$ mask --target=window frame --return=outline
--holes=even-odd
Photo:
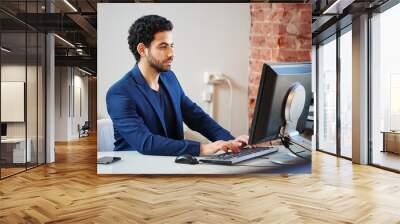
[[[342,155],[341,150],[341,130],[340,105],[341,101],[340,92],[341,71],[340,62],[341,59],[340,54],[340,37],[346,33],[352,31],[352,22],[349,23],[349,17],[345,17],[342,23],[343,27],[338,26],[338,24],[334,24],[332,27],[336,29],[336,32],[326,35],[321,39],[317,39],[316,48],[315,62],[316,64],[316,112],[316,150],[325,153],[342,158],[349,160],[352,160],[352,158]],[[335,60],[336,68],[336,129],[336,153],[329,152],[323,149],[320,149],[319,136],[320,132],[318,123],[320,114],[319,107],[320,100],[319,99],[319,92],[320,88],[319,83],[319,76],[320,78],[319,69],[320,66],[319,61],[319,49],[320,45],[325,44],[332,41],[336,41],[336,62]],[[327,29],[332,29],[331,27]]]

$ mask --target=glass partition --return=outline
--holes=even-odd
[[[26,139],[28,145],[27,150],[30,151],[30,160],[27,164],[28,168],[38,165],[37,164],[38,151],[37,153],[38,146],[37,136],[38,118],[37,120],[38,114],[38,100],[37,102],[38,94],[38,87],[37,89],[38,79],[38,47],[37,49],[38,41],[38,34],[35,32],[27,32],[27,53],[28,51],[27,60],[27,89],[26,100],[27,108],[26,106],[27,116],[27,141]]]
[[[26,162],[30,162],[31,153],[26,141],[26,116],[25,118],[26,80],[27,69],[26,62],[27,58],[26,45],[26,32],[16,32],[14,33],[1,33],[1,45],[2,49],[1,64],[1,104],[0,108],[1,112],[2,133],[1,148],[1,154],[2,168],[1,173],[3,178],[4,177],[20,172],[26,169]],[[28,151],[26,150],[28,146]]]
[[[25,16],[24,12],[33,13],[40,13],[44,12],[44,1],[1,1],[0,7],[15,10],[15,14],[7,14],[0,10],[0,38],[1,54],[0,61],[1,103],[0,107],[1,115],[1,131],[2,137],[0,147],[0,178],[4,178],[36,166],[45,163],[45,69],[45,61],[46,57],[45,46],[46,42],[45,35],[28,24],[20,21],[16,17]]]
[[[41,33],[38,33],[38,53],[37,76],[37,159],[38,165],[45,163],[46,159],[46,154],[45,147],[46,149],[45,140],[45,116],[46,106],[45,102],[46,96],[45,97],[46,91],[45,92],[46,86],[45,69],[46,61],[45,63],[46,57],[45,47],[46,43],[45,34]]]
[[[400,46],[398,42],[398,32],[395,28],[400,20],[400,4],[399,4],[379,14],[374,15],[371,19],[372,39],[371,53],[372,61],[371,65],[372,69],[371,78],[371,97],[370,101],[371,105],[370,117],[371,121],[371,131],[372,151],[371,160],[372,164],[400,171],[400,102],[399,98],[400,92],[400,67],[398,53],[400,50]]]
[[[318,131],[318,149],[327,152],[336,154],[336,136],[337,131],[336,120],[336,97],[337,93],[336,88],[336,40],[334,35],[325,42],[320,44],[318,48],[318,96]]]
[[[350,25],[347,30],[342,33],[340,37],[340,145],[340,154],[345,157],[352,158],[352,31]]]

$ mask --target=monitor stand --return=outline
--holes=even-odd
[[[289,147],[292,145],[291,141],[292,137],[300,135],[299,134],[296,129],[298,121],[303,111],[306,98],[306,91],[303,85],[297,82],[291,86],[288,93],[284,110],[285,125],[280,128],[280,137],[284,146],[291,152],[280,154],[273,158],[271,158],[271,162],[278,164],[290,165],[294,164],[298,164],[303,161],[310,159],[312,158],[309,156],[300,156],[300,153],[303,153],[305,149],[294,149],[300,147]]]

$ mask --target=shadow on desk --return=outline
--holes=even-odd
[[[102,152],[97,152],[97,158],[109,156],[121,157],[121,160],[107,165],[101,164],[97,164],[97,173],[100,174],[270,174],[284,173],[293,174],[311,174],[311,160],[307,161],[298,157],[293,157],[293,165],[288,165],[278,164],[273,162],[276,158],[287,155],[290,152],[282,146],[279,146],[278,152],[265,156],[246,161],[233,165],[221,165],[205,163],[195,164],[197,165],[181,164],[175,163],[175,156],[157,156],[143,155],[136,151],[124,151]]]

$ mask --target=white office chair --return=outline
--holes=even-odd
[[[184,139],[190,140],[197,141],[201,143],[206,144],[210,143],[210,141],[199,133],[191,130],[184,124]]]
[[[108,151],[113,151],[114,147],[114,140],[115,142],[114,135],[113,124],[111,119],[101,119],[97,121],[97,144],[98,150],[99,152]]]
[[[97,144],[98,150],[99,152],[108,151],[113,151],[114,147],[114,133],[112,121],[111,119],[101,119],[97,121]],[[191,130],[185,125],[184,128],[184,135],[185,139],[188,139],[201,142],[202,143],[209,143],[209,141],[204,137],[200,134]]]

